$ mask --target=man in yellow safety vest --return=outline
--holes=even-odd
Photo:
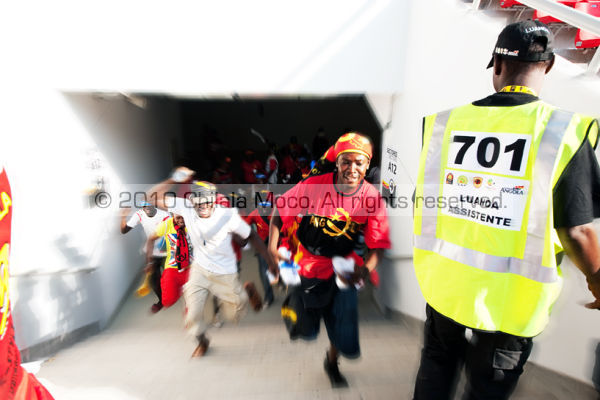
[[[600,170],[594,151],[598,141],[598,122],[593,118],[561,110],[540,100],[537,95],[547,74],[553,66],[552,32],[541,22],[528,20],[507,25],[499,35],[489,67],[493,66],[493,84],[497,93],[473,103],[426,117],[415,198],[414,235],[414,262],[416,275],[427,304],[424,343],[414,394],[414,399],[445,399],[452,398],[463,363],[467,375],[466,399],[503,399],[509,397],[515,387],[532,348],[532,338],[542,332],[548,321],[550,310],[560,291],[562,280],[560,262],[565,252],[584,274],[595,300],[588,308],[600,308],[600,247],[591,221],[600,215]],[[473,334],[466,340],[466,329]]]

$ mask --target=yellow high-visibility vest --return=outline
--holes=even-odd
[[[563,249],[553,226],[553,208],[552,191],[563,171],[580,146],[588,139],[595,146],[598,136],[598,128],[593,118],[560,110],[540,100],[523,105],[507,107],[483,107],[468,105],[426,117],[415,199],[414,236],[414,263],[416,275],[425,299],[435,310],[461,324],[474,329],[503,332],[529,338],[540,333],[547,323],[551,308],[561,289],[562,275],[555,256]]]

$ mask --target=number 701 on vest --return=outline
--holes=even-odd
[[[505,133],[472,132],[466,131],[452,131],[449,145],[447,167],[451,168],[474,171],[483,171],[496,174],[523,177],[527,166],[531,144],[532,137],[525,134]]]

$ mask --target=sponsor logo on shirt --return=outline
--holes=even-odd
[[[475,188],[479,188],[481,187],[483,182],[483,178],[481,177],[474,177],[473,180],[473,185]]]
[[[454,179],[454,175],[452,173],[448,173],[446,177],[446,184],[453,184]]]
[[[515,186],[513,187],[504,187],[501,189],[501,193],[505,193],[517,195],[524,195],[525,193],[524,186]]]
[[[460,186],[466,186],[468,183],[468,178],[466,176],[462,175],[460,176],[459,176],[457,180],[457,184]]]

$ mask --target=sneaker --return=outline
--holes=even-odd
[[[324,362],[324,367],[325,371],[331,382],[332,388],[343,388],[348,387],[348,383],[344,376],[340,373],[337,362],[330,363],[327,353]]]
[[[223,322],[219,320],[215,320],[211,325],[212,325],[212,327],[216,328],[220,328],[222,327],[224,323]]]
[[[163,304],[161,302],[157,302],[151,306],[151,312],[154,314],[161,310],[163,308]]]
[[[264,310],[268,308],[273,304],[273,300],[268,301],[264,300],[266,301],[263,301],[262,310]]]
[[[199,343],[198,345],[192,354],[191,358],[199,358],[205,355],[209,345],[209,341],[207,337],[203,335],[198,339]]]
[[[248,281],[244,285],[244,289],[246,290],[249,300],[249,302],[254,311],[257,312],[261,311],[262,307],[262,301],[260,296],[253,282]]]
[[[220,328],[223,326],[223,322],[217,313],[215,315],[212,320],[211,325],[216,328]]]

